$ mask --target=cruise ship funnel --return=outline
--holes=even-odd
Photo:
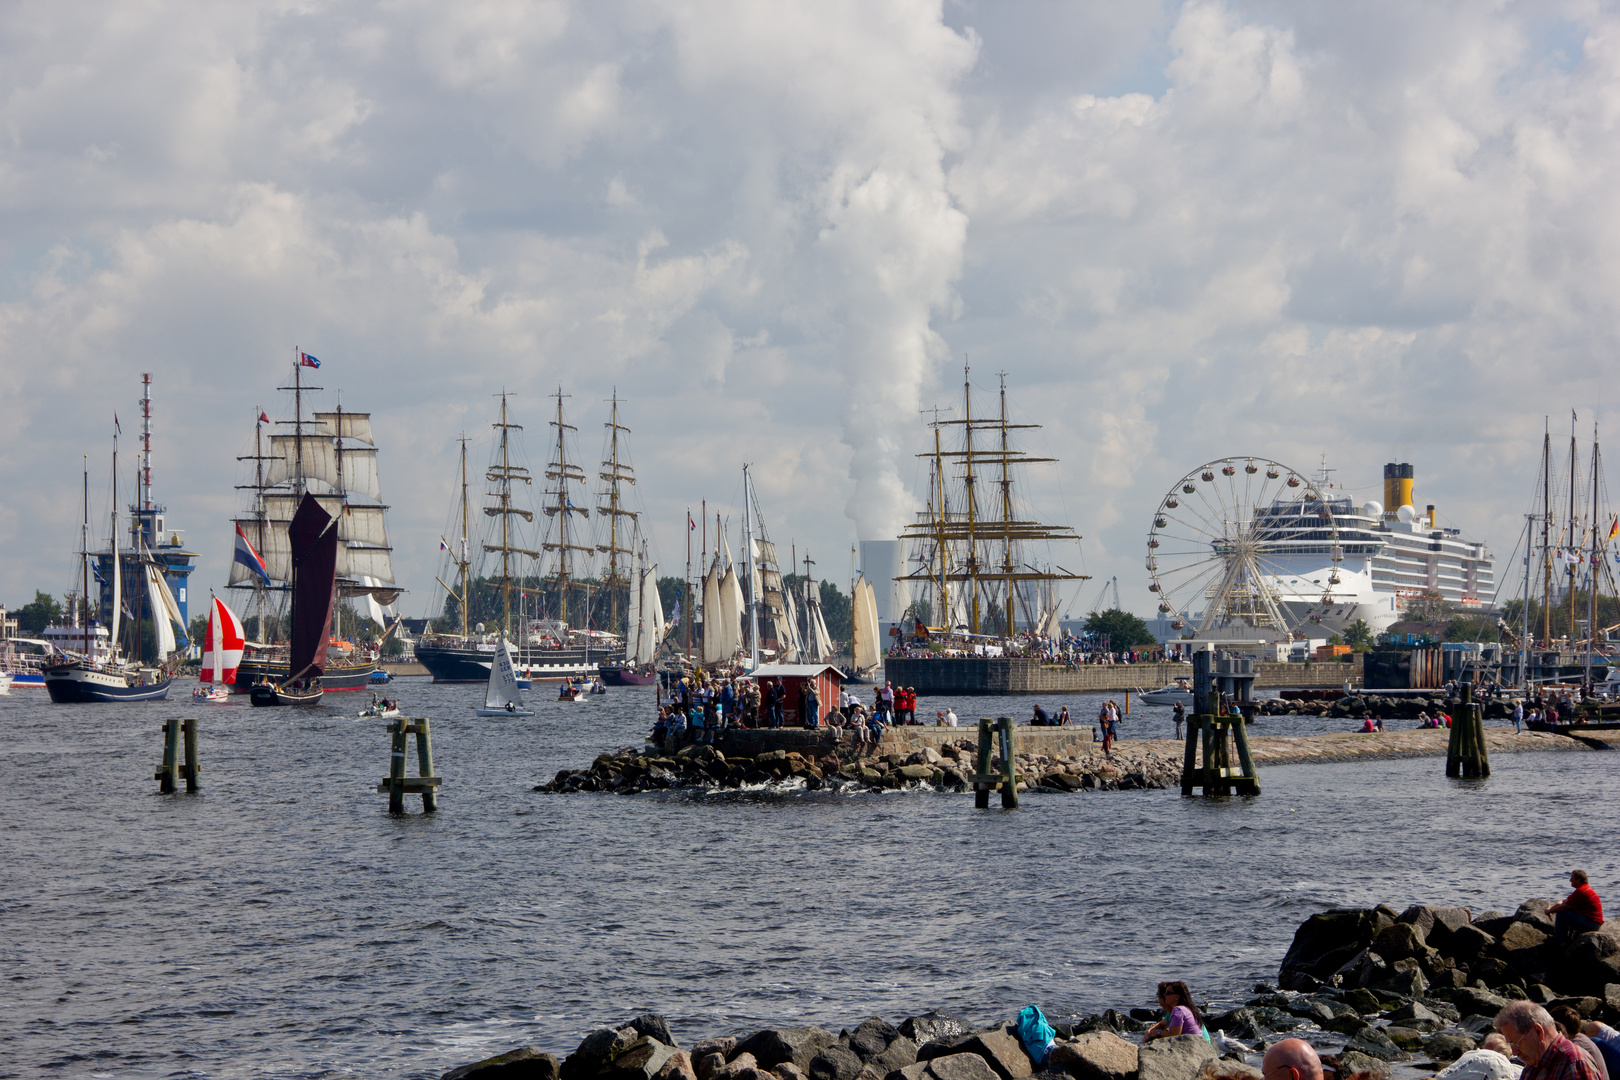
[[[1413,506],[1412,497],[1414,477],[1414,469],[1410,463],[1387,463],[1384,468],[1384,511],[1386,516],[1394,517],[1402,506]]]

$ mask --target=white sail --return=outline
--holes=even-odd
[[[493,658],[486,692],[485,709],[523,708],[523,703],[509,645],[503,636]]]
[[[652,563],[644,576],[644,595],[642,603],[643,619],[647,618],[647,612],[651,612],[650,656],[646,663],[654,662],[665,635],[666,627],[662,606],[662,601],[657,584],[657,565]]]
[[[822,615],[819,604],[812,608],[812,614],[814,642],[812,647],[814,653],[813,660],[820,661],[830,659],[833,653],[833,646]]]
[[[798,662],[802,647],[798,631],[797,609],[791,591],[783,594],[786,611],[775,617],[777,640],[782,646],[781,662],[790,663]]]
[[[325,435],[338,437],[346,441],[356,441],[375,447],[369,413],[345,411],[341,413],[333,412],[314,412],[315,420],[323,426]]]
[[[144,574],[148,604],[152,613],[152,621],[155,635],[156,659],[159,664],[163,663],[176,648],[176,641],[173,630],[173,624],[164,609],[163,597],[168,591],[155,567],[149,565],[144,568]]]
[[[643,591],[641,586],[644,569],[636,569],[631,576],[631,585],[627,592],[627,600],[625,630],[625,661],[633,665],[641,663],[642,640],[645,634],[641,604]]]
[[[727,657],[734,655],[744,648],[743,614],[745,605],[742,588],[735,567],[730,567],[720,586],[720,598],[723,624],[726,634]]]
[[[855,595],[852,599],[854,632],[853,653],[853,665],[858,672],[876,668],[880,660],[880,654],[874,589],[863,575],[856,580]]]
[[[729,658],[734,650],[726,630],[727,622],[718,565],[705,574],[703,588],[703,639],[702,660],[703,664],[714,664]]]
[[[111,587],[111,620],[109,641],[115,655],[117,654],[122,609],[121,561],[118,546],[118,534],[117,513],[115,508],[111,518],[112,525],[110,545],[112,578]],[[116,464],[114,471],[114,506],[117,506],[116,481]],[[91,650],[87,634],[86,647],[87,656]],[[116,453],[113,458],[116,463]]]

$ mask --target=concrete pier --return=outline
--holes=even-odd
[[[1130,689],[1158,689],[1178,678],[1190,678],[1193,670],[1189,664],[1155,663],[1124,665],[1090,665],[1074,668],[1043,664],[1038,658],[1014,657],[967,657],[955,658],[889,657],[884,660],[884,678],[898,686],[914,687],[920,695],[1002,695],[1077,692],[1118,692]],[[1363,683],[1360,663],[1321,662],[1308,664],[1257,662],[1255,687],[1358,687]]]

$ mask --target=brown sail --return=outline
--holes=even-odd
[[[293,679],[319,677],[325,669],[335,590],[338,533],[334,520],[311,495],[304,494],[289,527],[290,552],[293,572],[290,667]]]

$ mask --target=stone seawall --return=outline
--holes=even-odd
[[[716,733],[715,746],[728,755],[753,756],[778,750],[820,756],[852,747],[851,736],[840,729],[781,728],[777,729],[731,729]],[[875,752],[879,755],[894,753],[910,754],[925,749],[937,750],[947,742],[963,739],[978,739],[976,719],[958,727],[906,726],[886,729]],[[1017,753],[1044,754],[1088,754],[1093,750],[1093,731],[1089,724],[1060,728],[1043,728],[1021,725],[1015,728]]]
[[[1164,663],[1125,665],[1089,665],[1077,668],[1044,665],[1036,658],[995,658],[973,657],[947,658],[889,657],[884,662],[884,677],[893,684],[914,687],[920,695],[1005,695],[1074,692],[1115,692],[1130,689],[1157,689],[1180,677],[1191,677],[1191,665]],[[1260,662],[1257,666],[1256,687],[1324,687],[1361,686],[1361,665],[1334,662],[1301,664]]]

